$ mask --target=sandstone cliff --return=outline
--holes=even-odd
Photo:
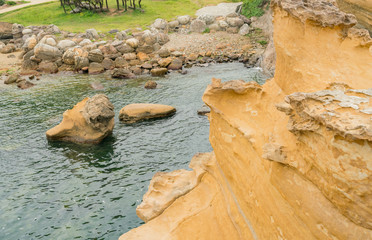
[[[129,239],[372,239],[372,81],[372,41],[367,31],[352,28],[357,22],[353,15],[341,12],[331,1],[315,0],[274,0],[272,4],[274,15],[274,42],[277,56],[275,77],[262,86],[237,80],[224,83],[214,78],[204,93],[203,100],[210,108],[210,142],[215,152],[194,157],[191,164],[192,171],[174,172],[155,176],[137,212],[147,223],[121,236],[120,240]]]
[[[372,31],[372,1],[368,0],[337,0],[338,7],[343,11],[354,14],[356,17],[361,26],[367,28],[371,33]]]

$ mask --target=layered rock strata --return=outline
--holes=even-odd
[[[372,239],[372,89],[372,63],[371,40],[367,31],[353,28],[356,23],[355,16],[339,11],[332,1],[312,0],[274,0],[272,5],[274,14],[274,41],[277,57],[275,78],[262,85],[236,80],[223,83],[215,78],[204,93],[203,100],[210,108],[210,141],[214,150],[203,162],[204,173],[196,185],[191,184],[196,177],[185,170],[183,174],[192,176],[171,186],[172,177],[158,188],[152,186],[159,181],[156,176],[143,202],[150,217],[144,218],[145,224],[121,236],[120,240],[129,239]],[[179,194],[168,194],[178,186],[186,186]],[[171,172],[169,176],[176,176],[179,172]],[[142,210],[139,206],[139,216],[143,215]]]
[[[75,105],[72,109],[68,110],[63,113],[63,119],[61,123],[53,128],[47,131],[46,134],[48,140],[52,140],[65,141],[79,143],[99,143],[106,137],[112,133],[114,126],[114,107],[105,94],[99,94],[90,98],[86,98]]]

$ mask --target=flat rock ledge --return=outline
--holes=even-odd
[[[102,141],[106,137],[112,133],[114,126],[114,107],[105,94],[99,94],[89,98],[85,98],[71,109],[64,112],[62,122],[58,125],[46,132],[46,136],[48,140],[64,141],[77,143],[96,144]]]
[[[177,111],[174,107],[166,105],[158,104],[137,103],[135,104],[130,104],[121,109],[119,115],[119,120],[120,120],[125,123],[133,123],[149,119],[161,118],[166,117],[172,115]]]

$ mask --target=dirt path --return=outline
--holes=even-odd
[[[3,9],[0,10],[0,14],[8,12],[22,8],[29,6],[35,5],[48,2],[55,1],[53,0],[30,0],[30,3],[22,4],[10,7]]]

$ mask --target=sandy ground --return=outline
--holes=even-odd
[[[17,68],[21,66],[21,59],[18,58],[21,53],[20,51],[16,52],[15,52],[7,54],[0,54],[0,71]],[[9,57],[13,55],[16,57]]]

